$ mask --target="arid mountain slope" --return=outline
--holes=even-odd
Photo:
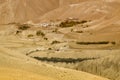
[[[52,1],[46,0],[34,0],[36,1],[32,0],[14,0],[16,1],[12,0],[0,0],[0,24],[4,24],[16,22],[20,22],[33,21],[45,14],[47,14],[47,11],[48,12],[60,7],[65,6],[70,4],[74,4],[74,5],[79,3],[81,2],[89,2],[87,3],[84,6],[88,4],[89,4],[90,1],[92,4],[92,1],[99,1],[97,0],[50,0]],[[66,13],[67,13],[68,9],[67,7],[67,9],[65,8],[61,14]],[[105,1],[109,2],[113,1],[117,1],[117,2],[120,0],[102,0]],[[59,13],[57,11],[58,14],[54,14],[56,17]],[[62,11],[56,10],[60,12]],[[59,17],[61,16],[63,15],[59,15]],[[77,13],[78,15],[79,13],[79,12]],[[39,19],[38,22],[40,22]],[[71,10],[70,8],[69,10]],[[79,8],[78,10],[80,10]],[[73,12],[75,13],[77,12]],[[73,14],[72,12],[71,14]],[[50,15],[48,14],[50,16],[52,15]]]
[[[38,17],[39,17],[45,13],[53,9],[54,9],[59,6],[59,1],[57,0],[49,0],[51,1],[47,0],[0,0],[0,24],[4,24],[14,22],[23,22],[36,19]]]
[[[76,3],[80,3],[80,2],[86,2],[86,1],[95,1],[95,0],[60,0],[59,2],[60,2],[60,6],[69,5],[69,4],[76,4]],[[97,1],[97,0],[96,1]]]
[[[107,0],[108,1],[86,1],[81,3],[68,5],[69,6],[64,6],[57,9],[48,13],[41,17],[39,21],[48,22],[46,21],[52,20],[56,21],[58,20],[62,21],[66,19],[67,18],[71,18],[75,19],[74,18],[82,21],[83,20],[89,21],[83,26],[84,25],[78,25],[77,28],[79,30],[85,32],[83,33],[87,32],[86,36],[85,34],[77,34],[69,33],[68,34],[66,29],[63,29],[62,33],[67,33],[67,34],[65,35],[74,36],[71,38],[75,38],[78,40],[90,41],[88,40],[94,41],[99,40],[97,41],[103,40],[101,41],[108,40],[119,40],[118,34],[119,36],[120,32],[119,34],[120,18],[120,3],[115,1],[112,2]],[[88,35],[89,33],[89,37]]]
[[[119,0],[59,0],[61,6],[65,5],[74,4],[82,2],[91,1],[100,1],[113,2],[120,2]]]
[[[84,20],[84,19],[91,20],[95,20],[95,19],[99,20],[103,18],[105,19],[106,18],[112,18],[119,15],[116,14],[120,13],[117,11],[120,11],[119,6],[120,4],[116,2],[112,2],[100,1],[86,1],[81,3],[76,4],[72,4],[67,6],[61,7],[57,9],[46,14],[42,17],[41,18],[42,22],[43,20],[47,20],[56,19],[54,20],[59,19],[65,19],[69,17],[74,18],[76,18]]]

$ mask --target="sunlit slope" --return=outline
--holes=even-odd
[[[33,73],[28,72],[21,70],[14,69],[8,68],[0,68],[0,79],[3,80],[22,80],[20,79],[25,80],[29,80],[27,79],[32,80],[56,80],[54,79],[40,75]]]
[[[15,22],[20,22],[35,21],[40,22],[41,20],[37,19],[40,17],[44,15],[45,13],[48,17],[49,16],[53,17],[53,19],[56,18],[77,17],[77,18],[80,17],[81,13],[81,12],[85,12],[81,10],[88,10],[90,8],[91,11],[91,4],[94,4],[94,6],[98,5],[99,7],[98,3],[93,2],[95,1],[99,1],[100,5],[102,1],[106,2],[110,2],[112,3],[116,2],[116,3],[120,2],[119,0],[50,0],[52,1],[46,0],[34,0],[36,1],[32,0],[14,0],[16,1],[12,0],[0,0],[0,24],[3,24]],[[59,8],[60,7],[70,5],[70,3],[73,8],[70,7],[70,6],[66,8],[67,7]],[[50,11],[52,11],[52,13],[47,13]],[[53,11],[54,9],[58,9],[54,11]],[[54,16],[52,16],[53,14],[54,13],[55,13]],[[81,6],[78,5],[81,3]],[[49,17],[45,18],[48,19],[49,19]],[[91,14],[90,12],[90,16],[92,16]],[[83,3],[86,2],[86,4]],[[104,4],[101,5],[104,6]],[[69,13],[68,14],[68,15],[65,14]],[[99,9],[98,6],[97,8]],[[81,9],[84,8],[86,9]],[[77,13],[76,11],[77,9]],[[87,15],[86,13],[85,15]],[[114,4],[113,5],[114,7]],[[79,8],[76,8],[77,7]],[[80,8],[81,7],[83,8]]]
[[[66,35],[68,39],[70,37],[82,41],[109,41],[120,40],[120,38],[118,37],[120,34],[119,30],[120,30],[120,12],[120,3],[118,2],[104,1],[106,2],[100,1],[88,1],[77,4],[73,4],[66,6],[60,8],[50,12],[46,14],[42,17],[39,19],[44,22],[46,21],[53,20],[57,21],[58,20],[65,20],[67,18],[72,18],[79,19],[80,21],[84,20],[89,21],[85,24],[80,25],[76,25],[78,26],[73,28],[76,30],[77,29],[79,31],[83,31],[83,33],[82,34],[78,33],[72,33],[65,28],[60,31],[63,33],[65,33],[65,37]]]
[[[19,80],[23,79],[21,80],[29,80],[27,79],[34,80],[32,79],[37,80],[41,80],[39,79],[46,80],[109,80],[107,79],[96,76],[86,73],[72,70],[60,68],[54,67],[49,65],[43,64],[37,61],[27,57],[22,54],[18,53],[20,52],[15,51],[5,48],[0,47],[0,79],[8,80],[12,79],[11,80],[15,79]]]
[[[77,18],[83,20],[103,20],[109,18],[113,18],[117,16],[118,16],[118,15],[120,8],[119,10],[120,5],[119,7],[120,4],[115,2],[111,2],[95,1],[87,1],[80,3],[76,4],[72,4],[67,6],[61,7],[44,15],[45,16],[41,17],[42,22],[43,21],[60,19],[63,20],[61,19],[65,19],[69,17]]]

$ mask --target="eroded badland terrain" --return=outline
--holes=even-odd
[[[120,80],[120,0],[0,0],[0,80]]]

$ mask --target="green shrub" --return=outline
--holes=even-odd
[[[44,61],[56,63],[60,62],[63,63],[76,63],[84,61],[98,59],[96,58],[63,58],[51,57],[52,58],[44,57],[32,57],[34,58],[41,61]]]
[[[83,24],[88,22],[89,21],[83,20],[79,23]]]
[[[110,42],[114,45],[117,43],[115,42]]]
[[[56,29],[51,32],[58,32],[58,31],[57,27]]]
[[[48,48],[48,50],[52,50],[52,48]]]
[[[28,37],[30,38],[34,36],[33,34],[29,34]]]
[[[57,44],[61,42],[59,41],[55,41],[57,40],[54,41],[50,44]]]
[[[49,39],[45,37],[44,40],[48,40]]]
[[[70,27],[80,24],[88,23],[87,22],[86,20],[80,21],[79,21],[69,20],[71,21],[67,20],[65,21],[60,23],[59,26],[64,28],[65,27]]]
[[[84,25],[83,28],[85,28],[89,27],[89,25]]]
[[[18,34],[22,32],[23,31],[18,31],[20,30],[16,31],[16,34]]]
[[[71,21],[66,21],[64,22],[60,22],[62,23],[58,26],[63,27],[71,27],[75,25],[79,24],[79,22]]]
[[[40,36],[44,37],[46,35],[40,30],[36,32],[37,37],[38,36]]]
[[[71,29],[71,33],[72,32],[75,30]]]
[[[76,44],[85,45],[90,45],[95,44],[93,45],[98,44],[109,44],[109,42],[107,41],[102,41],[100,42],[76,42]]]
[[[83,31],[75,31],[78,33],[83,33]]]

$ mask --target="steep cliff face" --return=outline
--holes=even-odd
[[[45,13],[50,11],[51,10],[52,10],[58,7],[59,5],[59,0],[0,0],[0,24],[4,24],[14,22],[22,22],[37,19],[35,18],[39,17]]]

